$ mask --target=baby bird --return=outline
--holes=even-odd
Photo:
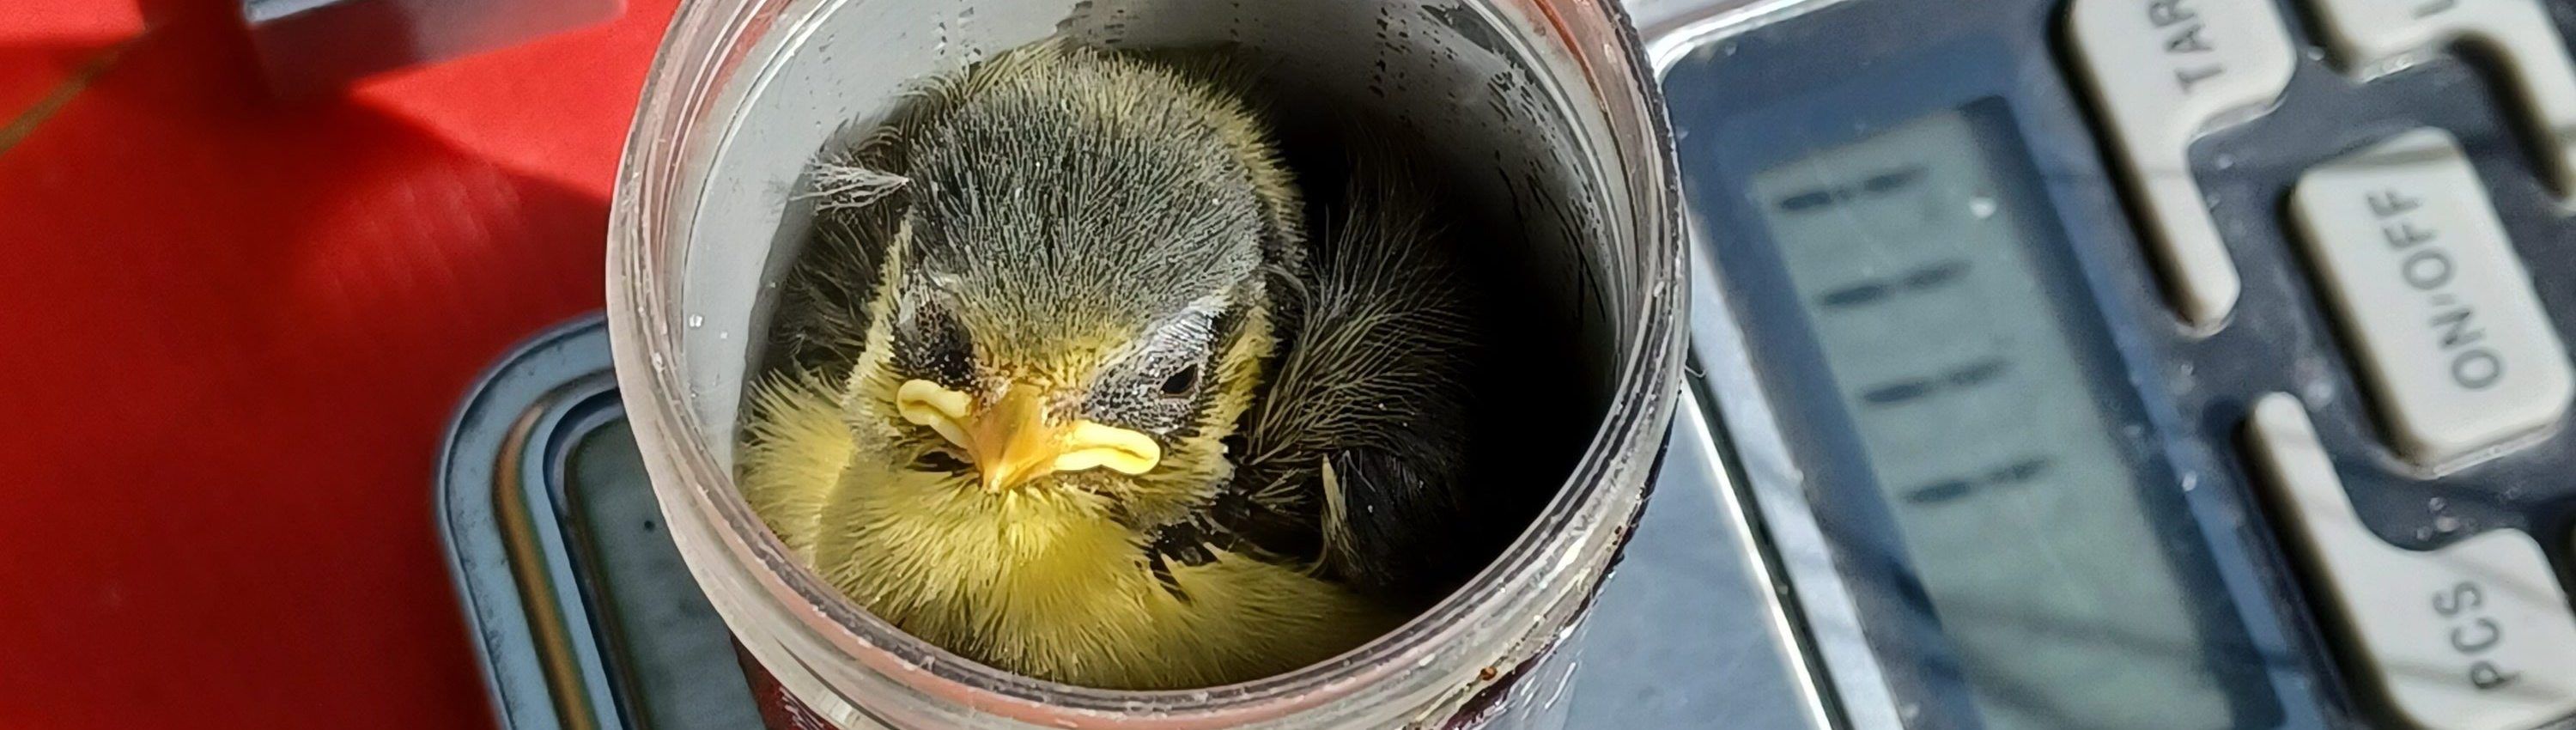
[[[1190,688],[1245,681],[1322,661],[1393,627],[1458,553],[1443,531],[1460,511],[1469,373],[1480,343],[1460,262],[1391,164],[1356,162],[1331,212],[1312,212],[1248,93],[1249,79],[1222,63],[1109,51],[1058,41],[1022,47],[929,82],[857,144],[823,159],[809,177],[823,235],[793,272],[779,332],[785,362],[753,395],[741,456],[741,491],[783,541],[850,598],[901,629],[974,660],[1042,679],[1114,689]]]

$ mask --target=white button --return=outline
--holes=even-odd
[[[2396,446],[2414,461],[2437,467],[2560,419],[2576,391],[2567,357],[2469,161],[2447,132],[2422,128],[2307,172],[2292,193],[2291,210],[2335,310],[2355,344]]]
[[[2118,154],[2122,174],[2146,215],[2149,233],[2183,318],[2196,325],[2208,326],[2223,320],[2236,302],[2241,283],[2188,164],[2190,142],[2209,129],[2243,119],[2270,108],[2282,94],[2296,65],[2293,48],[2272,0],[2074,0],[2069,20],[2074,49]]]
[[[2427,730],[2526,730],[2576,712],[2576,618],[2537,543],[2525,533],[2503,530],[2483,533],[2433,552],[2404,551],[2381,540],[2362,525],[2299,400],[2275,393],[2256,402],[2251,423],[2251,449],[2284,504],[2307,565],[2326,594],[2320,601],[2339,613],[2341,630],[2357,669],[2413,726]]]
[[[2344,62],[2364,76],[2375,76],[2463,42],[2476,42],[2498,61],[2514,86],[2529,128],[2546,132],[2542,167],[2563,196],[2576,197],[2576,68],[2542,0],[2315,0],[2326,36]]]

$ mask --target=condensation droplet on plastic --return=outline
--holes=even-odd
[[[705,320],[703,316],[692,314],[687,319],[687,326],[692,329],[702,328]]]
[[[1998,210],[1998,203],[1991,197],[1981,195],[1971,199],[1968,205],[1969,211],[1975,219],[1983,220],[1991,218]]]
[[[2434,522],[2434,529],[2445,534],[2459,531],[2463,526],[2463,521],[2459,518],[2448,515],[2437,516]]]
[[[2214,156],[2213,163],[2217,170],[2229,170],[2236,166],[2237,160],[2234,155],[2222,153]]]
[[[2447,508],[2447,501],[2441,497],[2432,497],[2427,500],[2427,509],[2435,512],[2439,512]]]

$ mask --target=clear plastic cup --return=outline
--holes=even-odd
[[[844,728],[1368,728],[1546,724],[1571,658],[1546,654],[1573,630],[1642,505],[1668,419],[1680,395],[1684,303],[1681,204],[1659,97],[1624,14],[1616,2],[1529,0],[1370,3],[1357,0],[693,0],[682,7],[653,67],[623,161],[612,211],[609,315],[617,373],[658,499],[688,568],[745,649],[805,706]],[[1120,48],[1231,44],[1267,61],[1294,105],[1357,105],[1428,140],[1441,176],[1527,238],[1531,269],[1553,276],[1515,293],[1562,312],[1589,366],[1580,378],[1597,422],[1555,496],[1498,559],[1454,594],[1393,632],[1322,664],[1247,683],[1189,691],[1109,691],[1041,681],[983,666],[916,639],[858,608],[790,556],[737,494],[731,467],[745,379],[758,371],[777,280],[804,240],[811,213],[791,195],[807,162],[847,127],[885,112],[910,80],[1057,33]]]

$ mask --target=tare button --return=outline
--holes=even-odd
[[[2271,108],[2285,90],[2296,65],[2292,46],[2272,0],[2074,0],[2069,17],[2072,48],[2118,157],[2120,172],[2145,216],[2155,254],[2168,276],[2171,295],[2184,320],[2207,327],[2226,318],[2242,285],[2189,166],[2188,148],[2195,138],[2213,128]]]
[[[2523,532],[2493,530],[2431,552],[2406,551],[2384,542],[2362,524],[2301,403],[2289,394],[2272,394],[2256,402],[2247,440],[2255,462],[2265,472],[2315,584],[2324,591],[2318,602],[2334,610],[2354,667],[2412,727],[2428,730],[2527,730],[2576,712],[2576,619],[2537,542]]]
[[[2367,78],[2462,43],[2474,43],[2497,64],[2517,91],[2525,128],[2538,132],[2543,168],[2563,197],[2576,197],[2576,70],[2543,0],[2315,0],[2326,36],[2344,63]]]
[[[2451,136],[2437,129],[2420,129],[2307,172],[2291,194],[2292,215],[2322,277],[2329,299],[2353,342],[2397,448],[2417,463],[2438,466],[2560,419],[2576,392],[2566,354],[2469,161]]]

